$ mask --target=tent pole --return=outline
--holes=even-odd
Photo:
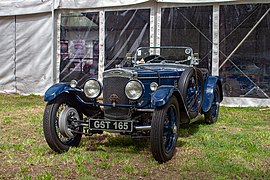
[[[98,71],[98,79],[101,83],[103,80],[104,65],[105,59],[104,61],[105,53],[105,11],[103,10],[102,9],[99,13],[99,54]]]
[[[56,63],[55,56],[55,18],[54,3],[55,0],[52,0],[51,11],[52,26],[52,30],[51,34],[52,32],[51,48],[51,54],[52,64],[51,62],[52,68],[52,84],[55,84],[56,82],[56,70],[55,63],[56,65],[55,61]]]
[[[220,19],[219,15],[220,11],[220,6],[218,5],[213,5],[213,20],[212,25],[213,30],[212,39],[213,37],[212,42],[213,40],[212,47],[212,56],[211,67],[211,71],[212,75],[217,76],[219,75],[219,23]]]
[[[156,4],[151,8],[150,17],[150,47],[159,47],[160,45],[160,40],[161,18],[161,9],[158,5],[158,3],[154,3]]]
[[[155,36],[156,41],[155,43],[157,44],[154,44],[158,47],[162,46],[161,45],[161,8],[159,4],[160,3],[155,3],[157,4],[156,23],[156,38]]]
[[[155,16],[156,12],[156,8],[154,7],[153,6],[150,10],[150,47],[154,47],[155,45],[155,39],[156,23],[156,18]]]

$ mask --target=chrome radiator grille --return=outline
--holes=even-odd
[[[104,77],[103,82],[103,88],[104,86],[103,93],[103,102],[106,104],[112,104],[113,102],[113,98],[115,99],[115,103],[118,104],[129,104],[129,101],[125,94],[125,86],[127,82],[128,82],[130,78],[126,77],[119,77],[113,76],[115,77]],[[130,118],[129,112],[129,108],[104,106],[104,112],[105,118],[114,119],[118,120],[117,119],[121,120]]]

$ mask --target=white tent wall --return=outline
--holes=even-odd
[[[56,0],[52,1],[53,0],[30,0],[26,1],[22,0],[0,0],[0,61],[1,65],[0,76],[0,92],[7,92],[25,94],[43,94],[47,88],[53,84],[53,64],[52,60],[53,58],[52,54],[53,41],[52,43],[54,29],[52,12],[54,12],[52,7],[57,7],[60,2]]]
[[[59,3],[59,1],[57,0],[15,0],[0,0],[0,16],[11,16],[18,15],[35,14],[39,13],[50,12],[52,8],[52,2],[54,2],[54,7],[58,7],[57,6]]]
[[[19,16],[16,16],[16,82],[17,92],[23,94],[28,94],[32,93],[43,94],[48,87],[52,84],[52,76],[51,55],[51,36],[52,22],[50,13],[44,13],[40,14]]]
[[[147,2],[149,2],[149,0],[128,0],[130,1],[122,0],[115,0],[111,1],[105,0],[90,0],[92,1],[86,0],[60,0],[59,7],[59,8],[64,9],[82,9],[105,8],[109,8],[122,7],[136,5]]]
[[[127,1],[123,0],[115,0],[111,1],[105,0],[90,0],[92,1],[86,0],[59,0],[59,9],[90,9],[105,8],[109,8],[113,9],[119,7],[123,9],[123,7],[132,8],[136,6],[147,7],[149,3],[150,4],[165,6],[171,6],[175,7],[180,6],[197,6],[206,5],[221,4],[219,5],[228,4],[238,4],[259,3],[269,3],[269,0],[131,0]]]
[[[10,17],[0,17],[0,62],[1,66],[0,75],[0,92],[16,92],[15,75],[15,55],[16,57],[15,50],[15,20],[14,16]]]

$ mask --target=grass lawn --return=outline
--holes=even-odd
[[[83,137],[82,142],[78,148],[71,148],[68,152],[61,154],[54,153],[48,146],[44,139],[42,125],[43,112],[45,105],[42,97],[36,96],[28,96],[8,95],[0,94],[0,179],[270,179],[270,109],[264,108],[233,108],[221,107],[220,114],[218,122],[212,125],[207,125],[202,122],[198,122],[181,128],[181,134],[178,140],[177,152],[171,161],[164,164],[158,164],[152,157],[148,140],[137,140],[135,141],[128,137],[107,133],[90,137]]]

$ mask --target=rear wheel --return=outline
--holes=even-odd
[[[43,122],[43,129],[45,138],[48,144],[52,150],[59,153],[64,152],[68,150],[70,146],[78,146],[81,140],[81,135],[74,132],[81,132],[83,128],[76,126],[76,120],[82,119],[82,113],[79,113],[76,107],[76,101],[70,96],[63,94],[58,97],[54,100],[46,105],[44,113]]]
[[[151,150],[154,157],[159,163],[163,163],[169,160],[173,157],[175,150],[179,133],[180,119],[179,107],[178,102],[175,96],[172,96],[168,103],[163,107],[161,108],[156,108],[153,114],[153,116],[151,126],[150,140],[151,144]]]
[[[204,90],[203,77],[201,71],[197,69],[191,68],[193,69],[188,69],[184,71],[179,80],[179,81],[178,85],[183,97],[184,102],[189,114],[190,118],[195,118],[200,112],[202,105],[203,95]]]
[[[207,124],[212,124],[216,122],[218,118],[220,103],[219,105],[220,101],[220,92],[218,84],[214,90],[214,96],[211,107],[205,114],[205,120]]]

